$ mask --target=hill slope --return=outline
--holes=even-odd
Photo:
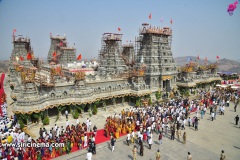
[[[218,71],[226,71],[240,73],[240,63],[236,61],[227,59],[225,58],[218,60],[219,65],[218,67]],[[175,62],[177,66],[181,66],[186,64],[188,59],[191,58],[193,62],[194,62],[196,59],[198,63],[203,64],[205,63],[205,61],[200,59],[201,60],[197,60],[197,57],[190,56],[186,56],[184,57],[178,57],[174,58]],[[207,64],[213,63],[211,61],[207,61]]]

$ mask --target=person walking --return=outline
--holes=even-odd
[[[149,147],[149,149],[151,149],[152,141],[153,141],[151,136],[148,141]]]
[[[186,132],[184,132],[183,135],[183,144],[186,144],[186,141],[187,137]]]
[[[137,158],[137,147],[135,145],[132,151],[133,153],[133,160],[136,160]]]
[[[225,160],[226,158],[225,153],[224,155],[224,150],[221,151],[220,160]]]
[[[161,156],[160,151],[158,148],[156,155],[156,160],[160,160]]]
[[[162,143],[162,133],[160,132],[158,140],[159,140],[159,145],[163,144]]]
[[[234,108],[234,112],[236,112],[237,104],[235,104]]]
[[[198,130],[198,125],[199,121],[198,123],[199,119],[197,117],[195,120],[195,131]]]
[[[144,147],[143,146],[143,142],[140,142],[140,155],[143,156]]]
[[[91,150],[88,150],[88,152],[86,156],[86,160],[92,160],[92,154]]]
[[[200,113],[201,115],[201,119],[203,119],[204,115],[204,110],[202,109]]]
[[[192,156],[190,152],[188,152],[187,160],[192,160]]]
[[[127,144],[129,147],[130,140],[130,136],[131,136],[129,132],[128,131],[127,138]]]
[[[174,140],[175,136],[175,128],[172,128],[171,131],[171,140]]]
[[[189,116],[188,121],[188,125],[190,128],[191,122],[191,118]]]
[[[180,140],[181,132],[181,130],[177,130],[176,133],[178,140]]]
[[[237,125],[238,125],[239,117],[238,115],[237,115],[234,120],[235,120],[236,124]]]
[[[111,141],[112,151],[113,153],[114,149],[114,148],[116,140],[112,137]]]
[[[213,121],[215,113],[213,111],[211,114],[212,121]]]
[[[65,111],[66,120],[68,120],[68,110]]]

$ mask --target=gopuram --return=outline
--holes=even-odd
[[[104,33],[102,36],[102,44],[98,58],[99,66],[92,74],[86,74],[81,70],[73,72],[69,67],[70,64],[77,63],[76,56],[76,49],[73,47],[69,47],[65,36],[54,36],[50,35],[51,44],[46,63],[35,57],[30,43],[30,39],[21,37],[13,37],[13,48],[11,56],[11,65],[9,68],[8,82],[12,90],[10,97],[14,100],[13,107],[14,114],[37,114],[42,113],[47,116],[56,115],[63,110],[60,108],[71,109],[81,108],[83,112],[92,111],[93,106],[101,107],[111,105],[116,106],[116,104],[124,104],[124,102],[131,102],[136,103],[136,101],[145,98],[155,97],[156,92],[166,93],[171,91],[176,85],[178,71],[173,58],[171,50],[172,30],[168,27],[152,27],[144,22],[139,31],[139,36],[135,38],[135,43],[122,44],[122,34],[110,33]]]

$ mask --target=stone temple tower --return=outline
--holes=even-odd
[[[101,72],[114,74],[126,72],[126,66],[122,56],[122,34],[106,33],[104,33],[102,39],[102,45],[99,56],[99,60],[100,64],[99,71]]]
[[[163,91],[170,92],[171,89],[173,84],[175,84],[176,80],[177,73],[177,69],[175,65],[171,50],[171,43],[172,31],[170,28],[166,27],[162,28],[158,27],[152,27],[148,24],[144,23],[140,29],[139,33],[140,33],[139,37],[136,38],[137,60],[137,66],[139,66],[143,65],[146,67],[145,72],[145,78],[146,84],[150,86],[150,89],[159,88],[163,90]]]
[[[48,55],[48,62],[56,62],[54,63],[59,64],[74,63],[72,62],[76,61],[76,49],[72,47],[68,47],[67,44],[66,37],[64,36],[54,36],[50,35],[51,43],[51,44]]]
[[[9,64],[13,65],[14,63],[15,62],[26,67],[31,67],[32,65],[31,61],[34,57],[29,38],[25,38],[21,36],[16,38],[14,35],[13,40],[13,48],[10,59],[11,63]]]
[[[124,61],[126,65],[130,65],[134,63],[134,58],[135,54],[134,45],[133,43],[128,43],[130,44],[124,44],[123,47],[122,56]]]

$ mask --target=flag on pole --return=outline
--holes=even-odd
[[[50,33],[50,37],[52,37],[52,33]]]
[[[15,35],[16,29],[14,27],[13,33],[13,37]]]
[[[20,60],[23,61],[25,59],[21,56],[20,55]]]
[[[152,14],[150,13],[148,17],[150,19],[152,19]]]
[[[122,28],[118,27],[118,31],[121,31],[121,29]]]
[[[53,52],[52,56],[53,55],[55,58],[57,56],[56,52]]]
[[[170,22],[172,25],[173,22],[171,18]]]
[[[80,53],[79,56],[78,55],[77,60],[81,60],[82,59],[82,55]]]
[[[215,57],[218,59],[221,57],[217,56]]]
[[[32,56],[30,52],[28,52],[27,59],[30,60],[32,59]]]

